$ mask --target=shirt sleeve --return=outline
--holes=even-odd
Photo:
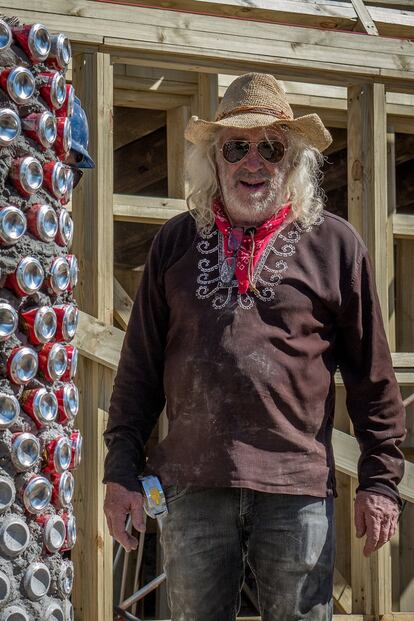
[[[109,418],[104,437],[108,451],[105,461],[103,483],[116,482],[133,491],[139,491],[138,476],[144,470],[145,462],[144,447],[154,428],[165,404],[163,380],[164,356],[169,314],[160,267],[161,263],[161,242],[159,233],[155,238],[148,256],[141,283],[134,302],[123,345],[109,408]]]
[[[346,390],[346,403],[361,452],[358,465],[359,490],[371,491],[394,499],[401,508],[402,504],[397,487],[404,474],[404,456],[398,447],[405,438],[405,410],[393,368],[392,360],[386,336],[371,263],[366,248],[357,266],[351,285],[351,290],[337,319],[337,359]]]

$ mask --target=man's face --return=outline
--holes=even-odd
[[[258,144],[251,144],[249,153],[241,160],[235,163],[230,163],[225,160],[220,149],[229,140],[243,140],[257,142],[264,140],[277,140],[287,147],[287,138],[283,130],[259,128],[250,129],[224,128],[221,133],[216,154],[217,169],[223,195],[226,210],[233,224],[241,226],[250,225],[259,225],[275,213],[280,205],[287,200],[285,187],[288,169],[286,152],[281,161],[277,163],[268,162],[260,155],[257,149]]]

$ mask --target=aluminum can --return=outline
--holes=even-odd
[[[21,119],[21,124],[25,134],[26,135],[46,149],[51,148],[55,142],[57,137],[57,125],[55,116],[49,111],[45,111],[43,112],[34,112]]]
[[[0,72],[0,86],[9,96],[14,102],[20,105],[29,103],[35,92],[35,80],[33,75],[27,68],[18,66],[20,67],[8,68]]]
[[[18,325],[18,314],[14,307],[9,304],[4,302],[0,302],[0,342],[3,342],[9,339],[16,330]]]
[[[34,257],[24,257],[18,264],[15,271],[7,276],[6,281],[6,286],[14,291],[16,295],[21,297],[32,294],[39,290],[43,283],[44,277],[44,271],[38,259]]]
[[[74,546],[76,542],[77,536],[76,519],[73,513],[69,512],[65,512],[62,514],[62,518],[65,523],[66,529],[66,539],[64,545],[61,550],[61,552],[71,550]]]
[[[34,308],[26,311],[22,311],[20,315],[21,319],[21,327],[27,336],[31,344],[37,345],[48,342],[53,338],[56,332],[57,324],[56,314],[52,307],[44,306],[38,308]]]
[[[69,289],[71,280],[70,277],[70,267],[66,257],[58,257],[53,260],[50,270],[50,273],[46,279],[46,285],[49,293],[58,295]]]
[[[25,432],[21,433],[17,433],[12,435],[11,458],[12,462],[17,471],[24,472],[34,467],[40,458],[40,443],[38,438],[30,433]]]
[[[43,181],[43,171],[40,162],[35,158],[31,156],[25,156],[13,159],[9,171],[9,176],[13,184],[22,196],[26,198],[35,193],[41,188]]]
[[[67,117],[59,117],[56,119],[57,125],[57,136],[56,141],[54,145],[55,151],[59,159],[64,160],[66,159],[68,155],[71,148],[72,142],[72,136],[70,119]]]
[[[57,320],[57,328],[55,338],[58,341],[70,341],[75,336],[79,320],[79,308],[74,304],[64,304],[62,305],[55,305],[53,308],[56,314]]]
[[[63,75],[57,71],[55,72],[40,72],[37,77],[39,80],[39,90],[42,97],[51,109],[57,110],[62,107],[66,98],[66,81]]]
[[[11,45],[13,41],[13,38],[11,30],[8,24],[4,20],[0,20],[0,52],[6,51]]]
[[[29,614],[19,605],[11,605],[4,609],[0,614],[0,621],[30,621]]]
[[[5,602],[9,599],[11,591],[11,585],[9,576],[3,571],[0,571],[0,610],[4,606]]]
[[[61,381],[68,382],[74,378],[76,374],[77,369],[78,355],[78,351],[76,347],[71,345],[66,345],[65,348],[67,356],[67,367],[64,373],[61,377]]]
[[[23,588],[28,598],[33,601],[39,600],[46,595],[50,587],[51,581],[51,577],[49,569],[44,563],[38,562],[34,562],[28,567],[23,577]]]
[[[61,602],[54,601],[45,606],[43,614],[42,620],[47,621],[65,621],[65,619],[61,604]]]
[[[79,410],[79,394],[78,389],[74,383],[67,383],[55,390],[58,406],[58,423],[65,424],[74,420]]]
[[[12,478],[7,476],[0,476],[0,513],[5,511],[14,503],[15,499],[15,489],[14,482]],[[0,601],[1,603],[1,596]]]
[[[72,291],[76,285],[78,281],[79,270],[78,266],[78,262],[76,256],[72,254],[66,255],[66,259],[69,265],[70,279],[69,288],[68,286],[68,291]]]
[[[43,457],[45,462],[42,470],[47,474],[55,475],[56,474],[60,474],[69,469],[72,459],[73,444],[71,439],[64,435],[57,435],[54,439],[49,441],[45,446]]]
[[[73,239],[73,234],[74,230],[73,221],[69,213],[66,209],[62,207],[59,213],[58,220],[58,231],[55,240],[55,242],[61,246],[66,246],[70,247],[72,243]]]
[[[75,91],[74,87],[72,85],[66,84],[66,96],[65,101],[61,108],[57,109],[55,112],[56,116],[59,117],[63,116],[66,117],[72,117],[74,109]]]
[[[13,36],[33,64],[45,61],[49,54],[51,47],[51,41],[49,32],[45,26],[39,23],[31,25],[24,25],[20,27],[13,27],[12,30]]]
[[[12,394],[2,392],[0,395],[0,430],[2,430],[11,427],[17,420],[20,413],[20,406],[18,401],[16,397]]]
[[[4,108],[0,110],[0,146],[8,146],[14,142],[21,134],[21,123],[20,118],[15,111],[9,108]],[[1,26],[1,19],[0,21],[0,28]]]
[[[60,198],[60,201],[61,205],[65,205],[69,203],[72,198],[73,191],[74,177],[73,172],[70,166],[66,166],[66,173],[67,177],[66,181],[67,189],[66,193]]]
[[[42,375],[47,381],[51,382],[62,379],[67,369],[68,363],[68,356],[65,347],[62,343],[50,342],[42,346],[38,353],[39,363],[39,370]]]
[[[73,562],[69,560],[63,560],[60,567],[58,576],[57,581],[57,589],[60,595],[64,598],[70,596],[73,588],[74,573]]]
[[[49,242],[54,241],[58,230],[58,218],[55,210],[51,205],[47,204],[36,203],[30,206],[26,213],[28,229],[32,234],[35,237],[45,242]]]
[[[12,205],[8,205],[0,208],[0,245],[8,246],[14,244],[20,240],[26,231],[27,223],[25,214],[18,208]]]
[[[59,516],[55,514],[42,514],[37,516],[36,522],[43,526],[43,534],[44,544],[48,552],[53,553],[58,552],[64,544],[66,539],[66,528],[64,520]]]
[[[65,69],[69,64],[72,57],[71,46],[69,38],[63,33],[59,33],[51,36],[51,49],[47,61],[47,65],[55,69]]]
[[[66,166],[60,162],[49,161],[43,166],[44,184],[46,188],[54,197],[58,199],[64,196],[67,191],[67,179]]]
[[[38,514],[43,512],[50,502],[52,495],[52,484],[47,478],[41,475],[33,474],[27,482],[22,487],[20,491],[20,495],[23,503],[27,511],[32,514]]]
[[[74,430],[71,435],[72,449],[72,458],[70,464],[70,470],[73,470],[79,467],[81,460],[83,440],[82,436],[79,430]]]
[[[73,497],[74,487],[74,479],[72,473],[67,470],[61,474],[56,475],[52,477],[53,492],[52,495],[52,503],[58,508],[67,508],[71,503]]]
[[[29,529],[26,523],[22,518],[15,514],[10,514],[0,519],[0,549],[6,557],[14,558],[22,553],[27,547],[30,541],[30,534]]]
[[[7,360],[7,373],[9,378],[12,383],[22,385],[29,383],[36,375],[38,368],[38,356],[36,351],[30,347],[25,346],[23,347],[17,347],[13,348]]]
[[[23,409],[32,419],[38,428],[46,427],[56,420],[58,413],[58,402],[54,392],[49,392],[44,388],[35,388],[37,389],[25,390],[21,398],[21,405]]]

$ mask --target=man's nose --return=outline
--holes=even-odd
[[[263,160],[259,154],[257,150],[257,145],[252,144],[248,153],[243,160],[243,164],[246,169],[250,172],[255,172],[263,167]]]

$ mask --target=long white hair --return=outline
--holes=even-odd
[[[292,205],[291,220],[296,220],[302,228],[307,229],[315,223],[324,207],[325,195],[320,185],[323,175],[321,171],[324,160],[324,156],[301,136],[294,131],[287,130],[288,144],[287,156],[289,159],[287,165],[289,169],[286,184],[286,195]],[[219,196],[219,186],[215,158],[216,148],[220,138],[220,130],[211,133],[211,139],[203,143],[192,145],[187,149],[186,158],[186,198],[187,206],[195,220],[198,232],[203,235],[210,231],[214,221],[214,215],[211,208],[213,199]]]

